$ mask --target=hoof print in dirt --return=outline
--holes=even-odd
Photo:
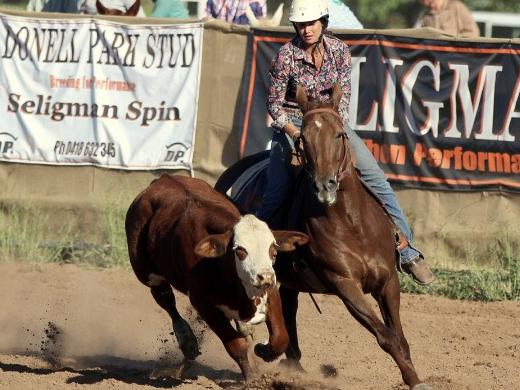
[[[257,378],[251,381],[249,381],[239,390],[311,390],[309,389],[318,390],[339,390],[335,387],[331,387],[328,385],[312,380],[306,380],[300,377],[286,377],[285,375],[278,373],[273,374],[264,374]]]
[[[425,383],[421,383],[412,387],[411,390],[432,390],[433,388],[429,385]]]

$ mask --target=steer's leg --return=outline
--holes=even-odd
[[[339,296],[342,300],[351,314],[366,328],[376,337],[378,343],[382,349],[391,355],[401,371],[402,376],[405,383],[412,388],[420,382],[413,365],[406,355],[406,351],[402,349],[402,344],[399,336],[396,330],[384,324],[375,313],[363,293],[358,282],[350,279],[336,277],[333,282],[338,290]]]
[[[299,362],[301,358],[301,353],[298,341],[296,317],[298,308],[298,291],[288,288],[281,284],[280,291],[279,289],[282,306],[282,310],[285,323],[289,338],[289,343],[286,352],[287,361],[283,363],[291,368],[303,371],[303,368]]]
[[[268,308],[266,322],[269,333],[269,341],[267,345],[261,344],[257,344],[255,347],[255,353],[265,361],[269,362],[272,361],[286,351],[288,344],[288,334],[284,322],[279,291],[276,287],[269,291],[268,300]]]
[[[208,306],[204,299],[197,300],[194,296],[190,296],[191,302],[208,325],[212,330],[222,341],[226,350],[229,354],[238,364],[245,379],[247,380],[253,377],[254,371],[248,359],[248,342],[238,331],[234,329],[229,320],[222,311],[215,307]]]
[[[180,348],[186,359],[193,360],[200,354],[197,340],[190,326],[181,316],[176,307],[176,300],[171,286],[164,280],[157,279],[149,281],[152,295],[157,303],[169,314],[172,320],[174,333]]]

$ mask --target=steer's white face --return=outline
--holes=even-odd
[[[233,230],[233,247],[237,272],[247,294],[250,299],[263,296],[267,290],[276,285],[276,276],[273,267],[273,263],[277,253],[275,237],[266,223],[251,215],[244,215],[235,226]]]

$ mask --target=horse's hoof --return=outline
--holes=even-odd
[[[303,373],[307,371],[303,368],[299,361],[292,359],[282,359],[279,364],[280,367],[287,370],[292,371]]]
[[[255,345],[254,350],[255,354],[259,357],[266,362],[271,362],[276,359],[279,355],[275,354],[272,349],[270,345],[266,344],[260,344],[260,343]]]
[[[411,388],[411,390],[432,390],[432,387],[429,385],[425,383],[419,383]]]
[[[191,360],[195,360],[197,356],[201,354],[199,350],[198,342],[191,328],[185,320],[181,319],[175,322],[173,326],[176,339],[182,352],[186,359]]]

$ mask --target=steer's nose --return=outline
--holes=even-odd
[[[260,287],[270,287],[274,284],[275,280],[275,276],[274,272],[270,271],[265,271],[257,274],[257,281]]]

